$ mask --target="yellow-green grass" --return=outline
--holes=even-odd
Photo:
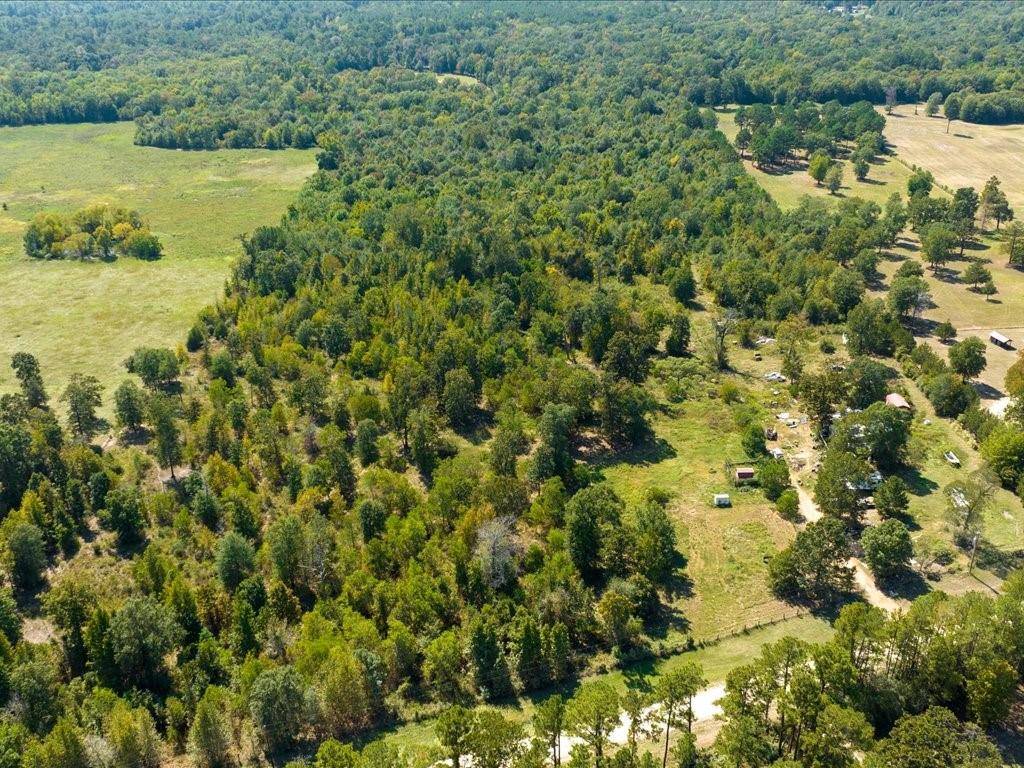
[[[911,489],[909,513],[919,528],[913,536],[932,535],[951,542],[954,533],[948,512],[948,501],[942,490],[951,483],[981,468],[983,462],[970,437],[961,427],[947,420],[936,417],[930,404],[913,382],[905,381],[917,412],[913,425],[910,446],[910,457],[915,469],[902,474]],[[985,512],[983,520],[983,535],[986,540],[998,549],[1017,550],[1024,544],[1024,507],[1020,498],[1005,489],[999,489]],[[951,467],[942,454],[951,449],[962,462],[961,468]]]
[[[723,681],[730,670],[755,658],[762,646],[790,635],[811,643],[826,642],[833,636],[833,629],[827,621],[809,615],[805,615],[726,638],[716,643],[671,657],[656,663],[647,662],[622,670],[618,669],[588,678],[608,682],[620,693],[625,692],[628,682],[640,675],[655,678],[688,661],[694,661],[701,665],[705,676],[712,684]],[[433,719],[426,719],[419,722],[404,724],[385,734],[384,740],[401,748],[418,765],[428,765],[439,759]],[[527,724],[535,711],[535,701],[542,701],[549,693],[534,698],[523,698],[512,704],[495,708],[516,722]]]
[[[779,616],[792,608],[774,598],[767,584],[767,560],[795,536],[793,525],[783,520],[758,489],[735,489],[728,478],[724,462],[744,459],[739,430],[731,407],[716,397],[710,399],[703,388],[689,401],[668,406],[653,422],[656,443],[632,453],[615,455],[615,460],[603,468],[604,476],[633,509],[650,488],[659,488],[670,493],[669,511],[675,525],[679,550],[687,559],[685,571],[693,590],[670,597],[673,617],[666,629],[670,641],[687,632],[700,639]],[[714,493],[729,492],[733,506],[717,509],[712,503]],[[742,384],[756,380],[730,376],[726,377]]]
[[[238,236],[259,225],[276,222],[315,165],[313,151],[226,150],[213,152],[185,152],[132,145],[134,125],[127,123],[10,128],[0,129],[0,200],[7,208],[0,211],[0,392],[16,386],[7,361],[13,352],[24,350],[37,355],[52,397],[59,393],[73,372],[92,373],[105,385],[107,398],[124,373],[121,363],[137,345],[177,345],[201,307],[217,299],[233,258],[239,253]],[[23,254],[22,236],[27,222],[40,210],[70,211],[92,203],[109,203],[137,209],[166,247],[161,261],[144,263],[124,258],[110,264],[31,260]]]
[[[443,73],[434,75],[439,82],[453,81],[462,86],[474,86],[482,84],[480,80],[472,76],[453,73]]]
[[[906,183],[912,173],[909,168],[890,155],[885,155],[872,163],[868,176],[864,181],[858,181],[848,160],[838,160],[843,167],[843,184],[838,194],[833,195],[823,186],[819,186],[806,171],[806,162],[800,161],[792,170],[767,172],[757,167],[748,159],[744,159],[744,165],[749,173],[776,202],[784,211],[797,207],[805,195],[835,202],[851,196],[883,204],[894,191],[906,195]],[[738,131],[733,110],[718,111],[719,127],[730,141],[734,140]]]
[[[1019,210],[1024,206],[1024,125],[984,125],[953,121],[948,125],[944,117],[925,117],[923,105],[918,105],[916,116],[913,105],[901,105],[886,117],[885,137],[896,149],[898,157],[907,163],[919,166],[932,172],[938,182],[949,188],[968,186],[980,189],[993,174],[1000,179],[1011,205]]]
[[[1006,371],[1017,359],[1017,350],[1024,346],[1024,272],[1008,267],[996,240],[985,237],[982,250],[967,251],[967,257],[980,259],[992,274],[998,292],[991,300],[972,290],[959,276],[969,263],[967,259],[951,262],[938,274],[925,265],[925,276],[934,304],[922,313],[923,318],[937,323],[949,320],[958,331],[958,339],[973,335],[985,341],[987,366],[977,380],[988,386],[980,389],[983,398],[989,400],[1001,398]],[[904,258],[920,259],[918,239],[911,233],[905,233],[904,239],[911,246],[895,249],[896,260],[882,261],[880,268],[888,283]],[[989,343],[989,335],[994,329],[1015,340],[1015,350],[1008,350]],[[947,349],[935,339],[928,337],[927,341],[943,356]]]

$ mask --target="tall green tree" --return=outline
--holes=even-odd
[[[26,352],[17,352],[12,356],[11,365],[29,407],[34,408],[41,408],[46,406],[48,399],[38,362],[34,356]]]
[[[84,442],[92,438],[100,428],[100,422],[96,412],[102,403],[101,394],[103,389],[98,380],[93,376],[76,373],[71,376],[69,383],[59,399],[67,405],[69,429],[75,437]]]

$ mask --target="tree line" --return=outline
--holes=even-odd
[[[994,122],[1014,120],[1022,60],[1020,43],[1005,31],[1021,25],[1020,9],[979,3],[871,3],[866,17],[831,12],[830,4],[772,7],[759,3],[692,3],[685,14],[653,4],[571,3],[533,4],[527,9],[478,4],[471,15],[443,5],[426,21],[412,5],[303,2],[254,14],[238,2],[115,5],[81,1],[71,13],[28,2],[8,10],[0,18],[8,45],[0,62],[5,74],[0,94],[0,123],[7,125],[138,119],[136,141],[154,146],[193,149],[247,146],[308,147],[332,124],[335,107],[346,108],[344,82],[347,74],[387,67],[416,72],[465,74],[491,86],[535,94],[574,78],[577,55],[601,59],[606,52],[599,31],[611,22],[619,32],[614,64],[626,88],[663,95],[678,91],[696,105],[827,103],[923,101],[934,93],[969,102],[964,119]],[[421,87],[454,88],[423,74]],[[515,42],[498,47],[496,38]]]

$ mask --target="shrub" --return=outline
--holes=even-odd
[[[781,493],[776,501],[776,507],[781,517],[787,521],[794,522],[799,519],[799,497],[797,491],[792,488],[788,488]]]

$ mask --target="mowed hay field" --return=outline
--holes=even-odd
[[[1018,350],[1024,348],[1024,272],[1008,267],[997,241],[985,237],[981,248],[966,251],[965,258],[952,261],[937,273],[922,262],[933,304],[922,313],[923,319],[936,323],[949,320],[958,331],[958,339],[975,336],[985,341],[987,366],[978,379],[984,386],[979,387],[979,393],[985,401],[996,401],[1004,397],[1003,384],[1007,369],[1017,360]],[[975,291],[961,279],[961,275],[972,259],[978,259],[991,273],[998,293],[990,299]],[[904,247],[896,248],[891,260],[883,260],[880,266],[887,286],[903,259],[920,259],[920,246],[918,237],[908,232],[903,237]],[[1008,350],[990,343],[988,334],[996,330],[1014,340],[1014,349]],[[943,355],[949,350],[934,337],[924,337],[924,341],[931,344]]]
[[[836,202],[849,197],[856,197],[883,205],[893,192],[899,192],[906,197],[906,183],[912,174],[911,170],[892,156],[883,156],[873,162],[867,178],[863,181],[856,180],[851,164],[846,160],[839,160],[844,169],[843,184],[838,194],[832,196],[824,186],[818,186],[806,171],[806,163],[802,160],[791,168],[785,170],[767,172],[757,167],[748,158],[743,161],[747,171],[776,202],[784,210],[795,208],[806,195]],[[730,109],[716,112],[720,129],[731,142],[739,131],[735,121],[735,111]]]
[[[12,352],[26,350],[38,356],[51,397],[55,399],[74,371],[96,375],[105,386],[106,412],[115,386],[125,374],[121,363],[137,345],[174,345],[181,342],[198,309],[217,298],[233,258],[239,253],[238,236],[262,224],[276,222],[315,165],[314,150],[233,150],[189,152],[134,146],[132,123],[0,128],[0,202],[7,205],[0,213],[0,392],[17,386],[8,362]],[[24,255],[22,239],[26,223],[40,210],[70,211],[92,203],[109,203],[137,209],[164,245],[165,255],[159,262],[144,262],[122,258],[108,264],[32,260]]]
[[[938,322],[948,319],[960,331],[959,339],[973,334],[986,342],[988,367],[979,377],[979,392],[985,400],[994,401],[1003,397],[1002,389],[1006,371],[1016,359],[1017,353],[988,343],[989,332],[996,330],[1015,340],[1016,349],[1024,348],[1024,272],[1008,267],[997,236],[993,233],[982,241],[983,247],[966,251],[965,259],[952,262],[938,274],[926,269],[934,305],[923,314],[926,319]],[[925,117],[923,105],[918,105],[916,116],[913,105],[901,105],[886,117],[885,136],[902,162],[929,170],[947,191],[968,185],[979,191],[991,176],[997,176],[1018,216],[1024,215],[1024,125],[993,126],[951,121],[947,134],[947,121],[940,117]],[[998,293],[991,301],[971,290],[960,278],[970,259],[978,259],[991,271]],[[909,249],[899,249],[898,255],[913,257],[919,256],[919,245],[914,237]],[[928,339],[937,348],[943,347],[936,340]],[[883,266],[885,272],[895,271],[896,263],[890,269]]]
[[[914,115],[914,105],[902,105],[886,116],[885,137],[902,161],[931,171],[939,183],[950,189],[969,185],[979,190],[993,174],[1001,180],[1003,189],[1019,216],[1024,214],[1024,125],[985,125],[953,121],[946,133],[947,121],[941,117],[925,117],[923,105],[917,105],[918,115]]]

